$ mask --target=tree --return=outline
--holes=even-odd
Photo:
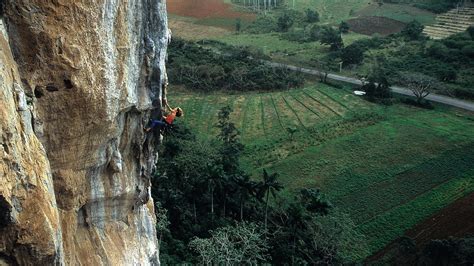
[[[393,97],[390,88],[390,84],[387,77],[389,72],[386,64],[387,64],[384,58],[377,58],[376,62],[371,68],[368,78],[369,83],[365,84],[362,88],[366,93],[366,97],[371,101],[382,100],[382,103],[389,103],[383,100]]]
[[[350,28],[349,24],[347,23],[348,22],[342,21],[339,26],[339,31],[342,33],[348,33]]]
[[[161,203],[159,201],[155,202],[155,206],[156,226],[158,242],[158,249],[159,251],[160,247],[163,237],[163,233],[168,232],[169,232],[168,227],[170,223],[169,222],[167,215],[167,211],[166,209],[162,207]]]
[[[330,49],[333,51],[337,51],[343,47],[344,46],[343,41],[338,31],[337,31],[331,27],[326,27],[322,29],[320,41],[322,45],[323,44],[330,45]]]
[[[422,251],[419,257],[418,265],[471,265],[474,260],[474,237],[460,238],[460,239],[451,237],[450,238],[441,240],[431,240]]]
[[[237,172],[239,168],[239,159],[240,155],[243,150],[244,146],[240,143],[239,138],[239,133],[234,123],[230,122],[230,116],[232,109],[228,106],[224,106],[226,107],[221,108],[218,114],[218,122],[216,126],[220,129],[219,135],[217,136],[219,140],[223,143],[221,150],[222,160],[223,169],[226,174],[232,174]]]
[[[276,192],[280,191],[283,187],[277,180],[278,175],[279,174],[275,173],[269,175],[267,171],[264,168],[263,173],[263,181],[261,181],[258,185],[258,199],[262,199],[265,194],[265,219],[264,217],[265,230],[267,229],[268,209],[269,198],[270,194],[275,198],[276,196]]]
[[[401,34],[410,40],[419,40],[422,36],[422,34],[424,27],[421,23],[416,20],[411,21],[413,22],[408,23],[402,31]]]
[[[278,30],[282,32],[284,32],[288,31],[291,26],[292,26],[294,22],[293,18],[291,18],[286,12],[281,16],[279,17],[277,22]]]
[[[317,260],[318,264],[329,265],[341,265],[350,264],[355,261],[357,256],[368,256],[370,253],[367,245],[365,241],[365,236],[361,234],[356,230],[356,226],[348,215],[335,210],[332,214],[320,217],[313,217],[309,223],[308,234],[308,246],[305,250],[304,254],[307,261]]]
[[[411,90],[417,99],[417,104],[421,104],[422,100],[430,94],[432,89],[436,86],[437,80],[429,76],[419,73],[402,73],[402,83]]]
[[[243,221],[244,213],[244,205],[246,201],[250,198],[250,196],[255,194],[256,192],[256,186],[257,184],[253,181],[251,181],[249,175],[243,174],[241,175],[237,175],[233,177],[233,180],[236,184],[238,188],[237,193],[239,195],[240,201],[240,220]]]
[[[262,231],[260,227],[252,223],[240,223],[235,226],[227,226],[211,231],[211,237],[206,239],[199,238],[195,237],[189,244],[190,248],[197,252],[199,256],[201,264],[206,265],[256,265],[265,262],[265,254],[269,248],[264,235],[265,231]]]
[[[319,78],[321,83],[327,83],[327,80],[329,75],[331,71],[335,71],[338,67],[337,63],[336,63],[339,57],[339,53],[338,52],[334,52],[322,58],[318,58],[315,62],[315,64],[319,72],[318,73]]]
[[[341,59],[342,59],[344,64],[347,65],[358,64],[362,63],[362,62],[364,58],[364,51],[363,47],[362,47],[356,43],[350,45],[346,47],[342,50]]]
[[[311,188],[301,189],[298,199],[302,206],[306,208],[306,210],[312,213],[313,214],[323,215],[323,216],[328,214],[330,209],[331,209],[331,205],[328,201],[324,199],[322,194],[319,189],[318,189]]]
[[[209,187],[211,199],[211,214],[213,218],[214,216],[214,192],[216,188],[218,188],[222,187],[222,185],[221,181],[224,175],[224,173],[220,165],[213,165],[209,164],[208,167],[208,176],[207,176]]]
[[[315,23],[320,21],[320,17],[318,12],[314,10],[308,9],[307,8],[305,12],[306,16],[306,22],[311,23]]]
[[[467,31],[471,38],[472,39],[474,40],[474,26],[470,26],[467,30]]]
[[[241,25],[242,27],[241,20],[242,19],[238,18],[236,20],[235,27],[237,32],[240,32],[241,30]]]

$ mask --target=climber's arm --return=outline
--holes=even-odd
[[[167,98],[167,89],[169,84],[168,82],[168,78],[166,74],[165,73],[165,77],[164,82],[162,86],[162,105],[164,108],[166,112],[166,110],[170,111],[172,110],[168,103]]]
[[[162,101],[162,105],[164,106],[165,110],[167,110],[171,112],[172,110],[172,109],[168,103],[167,99],[165,96]]]

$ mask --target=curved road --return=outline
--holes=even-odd
[[[440,103],[452,106],[469,111],[474,112],[474,103],[446,96],[435,94],[430,94],[425,98],[431,101]],[[312,69],[305,68],[279,63],[264,60],[262,61],[273,67],[287,68],[291,70],[300,72],[312,75],[318,75],[321,73],[319,71]],[[355,85],[362,85],[362,81],[358,79],[349,77],[342,76],[334,74],[329,74],[327,79],[338,81]],[[392,92],[399,94],[410,96],[414,96],[413,92],[406,88],[395,86],[391,87]]]

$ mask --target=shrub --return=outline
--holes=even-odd
[[[434,42],[429,47],[428,46],[426,51],[429,56],[439,59],[444,59],[445,57],[449,52],[448,48],[442,43],[438,42]]]
[[[297,28],[295,29],[293,29],[281,35],[282,38],[290,41],[304,43],[302,42],[307,42],[311,41],[311,35],[304,30],[306,29]]]
[[[338,31],[337,31],[331,27],[324,27],[321,32],[320,40],[321,44],[325,44],[330,45],[330,47],[332,51],[337,51],[344,47],[343,41]]]
[[[311,23],[315,23],[320,21],[320,17],[318,12],[314,10],[308,9],[307,8],[305,12],[306,14],[306,22]]]
[[[474,26],[470,26],[466,31],[467,31],[471,38],[472,39],[474,40]]]
[[[257,17],[257,19],[248,26],[245,31],[251,33],[256,33],[254,34],[263,33],[268,33],[278,31],[276,19],[272,16],[264,16],[262,15]]]
[[[457,76],[457,71],[452,67],[448,65],[443,66],[439,67],[436,70],[435,75],[439,80],[444,81],[452,81],[456,80]]]
[[[342,33],[348,33],[350,28],[348,23],[344,21],[342,21],[339,26],[339,31]]]
[[[411,40],[419,40],[422,36],[422,34],[424,27],[422,24],[415,20],[411,21],[413,22],[408,23],[402,31],[401,34],[405,37]]]
[[[342,50],[341,58],[343,61],[345,65],[358,64],[362,63],[362,62],[364,58],[364,50],[360,45],[356,44],[351,44]]]
[[[469,44],[462,48],[462,50],[461,50],[464,55],[470,57],[470,58],[474,58],[474,44]]]
[[[292,26],[294,22],[293,18],[291,18],[289,14],[285,12],[283,15],[278,18],[277,23],[277,27],[279,31],[284,32],[288,31],[291,26]]]

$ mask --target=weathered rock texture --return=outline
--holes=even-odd
[[[165,62],[168,33],[165,0],[6,0],[4,10],[5,25],[0,36],[0,159],[0,263],[45,265],[52,264],[85,265],[145,265],[158,263],[158,256],[153,205],[150,195],[149,179],[156,159],[153,136],[143,134],[143,127],[152,111],[159,110],[162,84],[166,75]]]

